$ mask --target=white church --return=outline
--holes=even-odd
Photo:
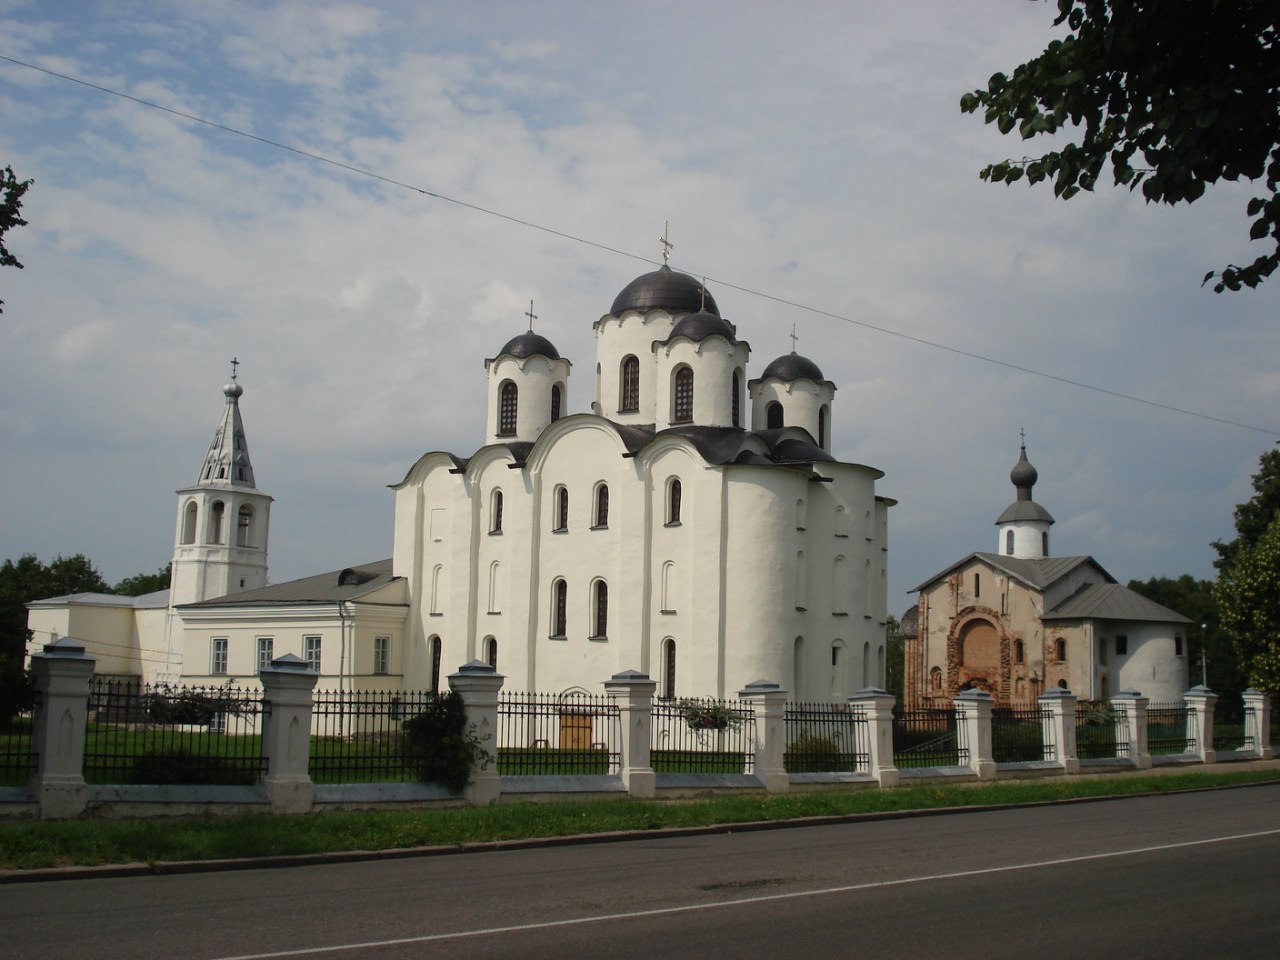
[[[799,700],[841,700],[861,688],[885,682],[887,509],[896,502],[875,493],[882,471],[832,456],[834,384],[794,349],[747,380],[750,349],[701,283],[665,265],[630,282],[594,326],[596,353],[590,412],[570,414],[571,363],[531,327],[484,361],[488,402],[485,443],[469,455],[426,452],[394,486],[394,540],[391,559],[279,584],[267,583],[271,497],[256,486],[239,407],[243,389],[235,378],[224,388],[225,408],[194,484],[179,490],[170,590],[138,598],[85,594],[30,603],[33,650],[63,634],[83,640],[102,674],[203,684],[251,680],[274,657],[294,652],[321,673],[321,688],[440,690],[448,673],[470,659],[486,660],[506,676],[506,688],[547,693],[598,692],[602,681],[624,669],[640,669],[658,681],[661,696],[732,696],[752,680],[774,679]]]

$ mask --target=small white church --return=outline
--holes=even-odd
[[[794,349],[747,380],[750,349],[701,282],[664,265],[629,282],[594,326],[596,352],[590,412],[570,413],[571,362],[531,326],[484,361],[488,402],[485,443],[467,457],[443,451],[426,452],[395,485],[392,558],[276,585],[267,582],[271,497],[256,486],[239,406],[243,390],[235,376],[224,388],[225,408],[194,484],[179,490],[170,591],[137,598],[88,594],[30,603],[33,651],[60,634],[82,639],[104,674],[198,684],[249,681],[274,657],[294,652],[321,674],[321,688],[440,690],[448,673],[467,660],[484,659],[506,676],[506,688],[546,693],[597,692],[602,681],[624,669],[640,669],[658,681],[660,696],[732,696],[752,680],[774,679],[799,700],[843,700],[858,689],[884,683],[888,499],[875,492],[880,469],[836,460],[832,453],[834,383]]]

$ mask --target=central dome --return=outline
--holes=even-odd
[[[715,300],[709,292],[705,292],[701,282],[692,276],[674,271],[665,265],[659,269],[645,274],[630,282],[616,297],[611,309],[612,316],[619,316],[629,308],[642,312],[653,309],[664,309],[671,313],[692,313],[703,311],[719,316],[719,312]]]

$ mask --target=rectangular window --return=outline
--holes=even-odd
[[[257,637],[257,659],[258,671],[270,668],[274,659],[273,648],[273,637]]]
[[[379,675],[385,675],[390,673],[390,637],[380,636],[374,638],[374,658],[373,673]]]
[[[1127,635],[1117,635],[1115,638],[1115,651],[1117,656],[1123,656],[1127,655],[1127,648],[1128,644]]]
[[[304,658],[308,664],[308,668],[318,673],[321,671],[321,636],[307,636],[303,638],[304,640]]]
[[[228,670],[228,638],[211,638],[211,652],[210,675],[226,675]]]
[[[1180,635],[1175,635],[1175,655],[1182,656],[1184,652],[1183,643],[1183,637]]]

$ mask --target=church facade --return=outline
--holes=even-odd
[[[919,603],[903,616],[905,701],[914,707],[946,704],[959,692],[976,688],[990,693],[1000,705],[1029,703],[1050,687],[1068,688],[1080,699],[1103,700],[1125,689],[1134,689],[1155,702],[1177,701],[1188,688],[1187,640],[1190,620],[1122,586],[1091,556],[1052,557],[1048,546],[1053,516],[1031,497],[1038,475],[1023,449],[1010,476],[1018,495],[997,520],[997,552],[974,552],[918,585]]]
[[[832,456],[832,406],[836,389],[814,362],[793,352],[776,359],[748,381],[749,348],[700,282],[665,265],[628,283],[594,327],[596,347],[589,412],[569,413],[572,364],[530,326],[485,361],[487,416],[484,443],[466,457],[443,451],[426,452],[395,486],[392,558],[281,584],[266,583],[270,496],[257,489],[239,410],[242,389],[235,379],[223,389],[227,403],[195,484],[179,491],[171,591],[135,602],[149,604],[149,619],[119,613],[120,598],[59,598],[30,605],[36,646],[71,631],[95,653],[94,630],[74,632],[75,617],[96,603],[115,604],[120,625],[98,645],[119,675],[200,683],[251,679],[274,656],[294,652],[320,670],[323,687],[431,689],[463,661],[485,659],[507,677],[507,688],[544,692],[597,691],[602,680],[626,668],[648,672],[664,696],[731,696],[757,678],[778,681],[796,699],[837,700],[884,680],[888,499],[875,492],[882,471]]]

